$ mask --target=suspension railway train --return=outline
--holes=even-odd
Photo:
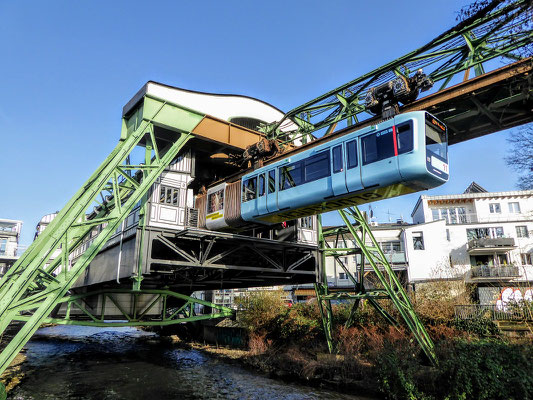
[[[356,130],[266,165],[244,175],[236,181],[220,183],[207,189],[207,193],[196,197],[196,206],[199,210],[200,225],[211,230],[238,228],[252,224],[270,225],[306,216],[393,197],[436,187],[448,181],[447,129],[444,124],[427,112],[418,111],[398,115],[376,125]]]

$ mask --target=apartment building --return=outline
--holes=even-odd
[[[3,276],[8,269],[13,265],[18,258],[22,249],[19,243],[23,221],[6,219],[0,219],[0,276]]]
[[[481,304],[494,304],[499,301],[504,303],[514,299],[533,298],[532,286],[533,278],[533,191],[488,192],[474,181],[462,194],[434,196],[421,195],[412,212],[413,224],[400,221],[390,224],[371,223],[372,231],[392,266],[406,286],[414,288],[421,283],[443,279],[463,280],[476,286],[476,295]],[[348,255],[336,260],[332,257],[326,257],[326,270],[329,287],[338,289],[353,287],[340,262],[355,276],[355,270],[360,260],[358,255]],[[301,285],[292,289],[296,300],[303,300],[314,295],[310,285]],[[349,236],[344,244],[334,235],[326,238],[329,246],[342,248],[356,246]],[[365,271],[371,272],[370,266],[365,264]]]

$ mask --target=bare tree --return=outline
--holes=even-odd
[[[517,186],[522,190],[533,189],[533,124],[529,124],[513,131],[508,141],[510,145],[510,150],[509,155],[505,157],[506,163],[512,168],[518,172],[519,177]]]

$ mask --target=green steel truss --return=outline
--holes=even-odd
[[[313,134],[320,136],[319,131],[326,135],[334,131],[338,124],[343,120],[347,127],[363,121],[373,116],[365,107],[365,97],[369,89],[389,81],[399,76],[410,77],[419,69],[423,69],[426,74],[435,84],[434,89],[426,93],[443,90],[456,80],[467,80],[471,69],[477,77],[487,71],[503,65],[499,63],[487,63],[500,57],[507,64],[522,59],[521,51],[529,51],[533,40],[533,24],[531,20],[531,0],[518,0],[511,2],[505,2],[494,0],[485,8],[418,49],[382,66],[288,112],[280,122],[263,127],[269,137],[288,142],[300,138],[305,142],[313,139]],[[280,131],[282,127],[288,128],[292,120],[299,127],[290,133]],[[416,11],[412,17],[412,25],[416,26]]]
[[[418,317],[407,294],[393,269],[372,233],[364,215],[355,207],[351,207],[338,212],[346,226],[323,231],[319,221],[319,243],[322,253],[322,257],[318,282],[315,286],[317,297],[327,341],[330,352],[334,352],[334,345],[332,337],[332,316],[331,301],[341,299],[354,300],[350,315],[346,323],[347,328],[352,324],[354,315],[362,300],[368,301],[390,323],[395,326],[399,326],[399,322],[379,304],[378,300],[389,299],[394,305],[405,324],[412,333],[427,356],[433,363],[437,362],[432,341]],[[325,264],[326,257],[334,257],[353,284],[354,290],[350,292],[342,292],[330,293],[328,288]],[[365,291],[364,278],[365,262],[369,264],[383,288]],[[356,276],[350,272],[340,257],[355,254],[360,254],[360,262],[357,266]],[[335,236],[335,247],[331,247],[325,238]],[[353,240],[356,246],[352,248],[348,243]]]
[[[142,117],[136,116],[135,123],[125,119],[120,141],[114,150],[5,275],[0,282],[0,336],[12,321],[23,321],[21,328],[0,354],[0,373],[4,371],[12,360],[41,324],[60,303],[76,304],[77,298],[66,296],[69,290],[116,229],[137,203],[146,201],[145,194],[167,166],[192,137],[190,133],[205,115],[185,110],[180,123],[175,123],[173,132],[166,131],[163,137],[157,137],[153,121],[157,121],[162,111],[167,111],[170,106],[163,102],[152,107],[145,107]],[[72,254],[82,243],[89,246],[77,260],[73,261]],[[144,154],[144,162],[134,165],[128,161],[138,154],[139,146]],[[103,228],[97,236],[92,237],[97,226]],[[218,310],[225,315],[227,310]],[[138,283],[134,288],[140,289]]]
[[[91,292],[66,296],[59,300],[57,304],[64,307],[59,309],[58,315],[46,318],[42,322],[55,324],[93,326],[97,327],[130,326],[162,326],[195,321],[232,316],[234,313],[232,309],[218,305],[199,299],[164,289],[144,289],[140,290],[124,289],[107,289]],[[200,305],[217,311],[212,313],[197,314],[194,309],[194,305]],[[113,307],[115,321],[111,321],[105,318],[109,315],[109,306]],[[14,319],[20,321],[28,321],[31,317],[20,314]],[[181,305],[172,308],[167,305],[173,300]],[[130,302],[124,302],[125,296]],[[129,304],[126,310],[125,304]]]

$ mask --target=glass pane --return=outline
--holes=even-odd
[[[398,154],[403,154],[413,150],[413,132],[411,126],[411,122],[406,124],[398,125],[397,131]]]
[[[302,182],[302,162],[298,162],[293,164],[285,166],[280,168],[280,179],[281,177],[280,186],[280,190],[284,190],[290,188],[300,185]]]
[[[452,208],[448,209],[448,210],[450,221],[450,223],[453,224],[457,223],[457,220],[455,208]]]
[[[244,181],[243,186],[243,196],[242,201],[244,202],[255,199],[256,197],[257,181],[257,177],[253,177],[248,179]]]
[[[179,203],[179,189],[173,189],[172,200],[172,204],[177,206]]]
[[[170,188],[166,188],[166,196],[165,203],[170,204],[172,204],[172,189]]]
[[[275,170],[271,170],[270,172],[269,170],[268,188],[268,193],[274,193],[275,191]]]
[[[304,161],[305,165],[304,170],[305,178],[305,182],[310,182],[319,179],[323,178],[330,175],[330,168],[329,164],[330,160],[328,151],[327,151],[314,155],[308,158]]]
[[[161,186],[160,193],[160,197],[159,201],[160,203],[164,203],[165,201],[165,194],[166,188],[163,186]]]
[[[351,141],[346,143],[347,161],[347,169],[349,169],[353,168],[357,166],[357,147],[356,140]]]
[[[392,128],[388,129],[362,138],[363,154],[363,165],[382,160],[394,156],[394,146]]]
[[[433,209],[432,212],[432,217],[433,221],[435,221],[439,220],[439,210],[437,209]]]
[[[265,193],[265,176],[266,175],[263,174],[259,175],[258,196],[260,197],[264,195]]]
[[[342,145],[337,145],[339,146],[335,146],[332,150],[333,160],[333,172],[335,173],[340,172],[344,169],[343,168]]]

